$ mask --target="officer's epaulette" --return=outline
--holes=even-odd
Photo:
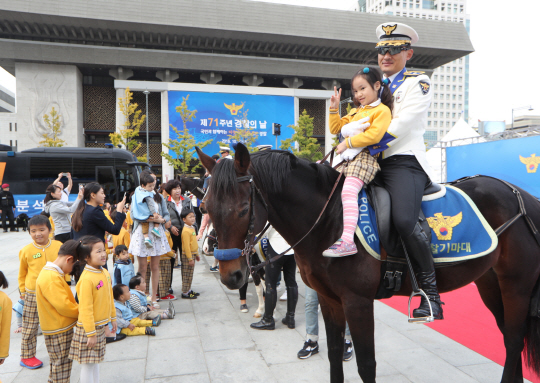
[[[404,73],[404,77],[414,77],[419,76],[425,74],[425,72],[421,71],[408,71]]]

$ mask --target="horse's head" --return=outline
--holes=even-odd
[[[250,156],[246,147],[241,144],[237,144],[234,160],[223,159],[218,163],[197,148],[197,152],[202,163],[212,174],[209,189],[205,197],[205,208],[209,214],[218,238],[218,247],[214,252],[214,256],[219,260],[221,280],[229,289],[238,289],[246,283],[249,273],[246,255],[242,253],[246,240],[252,240],[256,233],[262,230],[267,220],[267,212],[263,200],[256,187],[249,171],[250,163]]]

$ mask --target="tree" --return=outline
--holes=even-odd
[[[182,105],[176,107],[176,111],[180,114],[183,124],[183,129],[179,130],[174,125],[170,124],[171,127],[177,135],[177,139],[169,139],[169,143],[163,143],[163,145],[176,154],[176,158],[165,152],[160,153],[175,169],[180,169],[183,175],[187,174],[190,169],[190,165],[194,157],[195,151],[194,147],[197,146],[202,149],[213,141],[211,139],[203,142],[196,142],[193,135],[191,135],[187,126],[187,122],[191,122],[195,117],[197,110],[192,111],[188,109],[187,102],[189,95],[185,96],[181,104]],[[200,167],[199,163],[191,168],[191,173],[195,173],[195,170]]]
[[[313,162],[322,159],[323,155],[319,150],[320,146],[317,141],[317,139],[312,137],[313,133],[313,118],[309,116],[305,109],[300,116],[297,125],[289,125],[295,132],[292,137],[292,138],[282,141],[281,149],[285,150],[289,150],[297,156],[301,157]],[[295,144],[295,143],[297,143],[297,148]]]
[[[56,108],[52,107],[50,114],[50,116],[46,113],[43,117],[48,131],[41,134],[43,140],[39,142],[39,146],[48,147],[63,147],[66,142],[58,137],[61,133],[61,126],[62,124],[61,119],[61,115],[57,113]]]
[[[123,126],[118,129],[118,132],[109,134],[111,142],[114,146],[121,145],[130,152],[135,153],[143,146],[136,138],[139,136],[140,127],[144,123],[146,116],[141,110],[137,110],[139,104],[135,103],[132,103],[133,95],[128,86],[125,91],[125,96],[118,99],[120,111],[121,111],[124,117],[124,121]],[[142,156],[137,157],[138,161],[147,162],[146,154]]]
[[[245,110],[241,118],[234,120],[242,126],[236,130],[233,135],[228,135],[230,143],[234,143],[241,142],[246,146],[249,152],[257,151],[255,147],[254,149],[253,146],[259,135],[260,134],[250,127],[248,118],[247,118],[249,110]],[[230,146],[231,144],[220,142],[219,141],[218,145],[223,146]]]

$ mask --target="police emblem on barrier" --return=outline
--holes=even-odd
[[[428,92],[429,94],[430,84],[424,81],[419,81],[419,85],[423,95],[426,95]]]
[[[526,165],[527,172],[530,173],[536,173],[537,170],[540,163],[540,157],[536,157],[536,155],[532,153],[530,157],[525,157],[519,156],[521,162]]]
[[[382,26],[383,31],[384,31],[387,36],[391,35],[393,31],[397,28],[397,24],[394,25],[390,25]]]
[[[429,226],[435,233],[439,241],[440,240],[451,240],[452,238],[453,228],[460,224],[462,220],[462,212],[461,212],[454,216],[443,216],[442,213],[435,213],[433,217],[426,217]]]

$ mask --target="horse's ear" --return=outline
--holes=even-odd
[[[235,150],[235,159],[234,157],[236,171],[240,174],[247,174],[248,169],[250,165],[250,155],[248,150],[246,146],[241,143],[237,143]]]
[[[202,152],[200,148],[196,147],[195,148],[197,153],[200,160],[203,165],[210,173],[211,174],[213,169],[216,164],[216,162],[214,159]]]

